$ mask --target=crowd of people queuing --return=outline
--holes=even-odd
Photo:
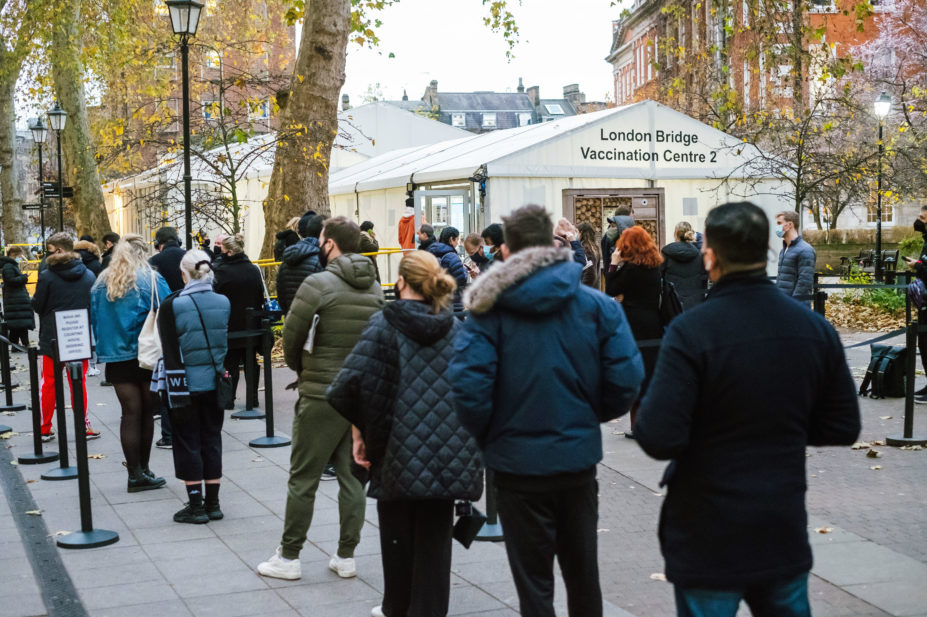
[[[791,213],[778,214],[776,234],[784,240],[777,283],[766,277],[769,222],[763,210],[748,202],[718,206],[707,215],[703,235],[681,222],[662,251],[626,206],[617,209],[600,237],[591,223],[553,222],[543,206],[526,205],[474,235],[423,224],[398,266],[394,301],[386,303],[374,254],[380,248],[373,224],[308,212],[277,234],[277,298],[284,313],[283,352],[298,389],[283,529],[276,551],[256,568],[261,576],[292,580],[303,576],[299,557],[313,519],[316,491],[325,476],[337,480],[340,538],[327,567],[340,577],[352,578],[368,497],[376,499],[384,579],[383,603],[371,610],[373,617],[430,617],[448,614],[455,502],[481,499],[485,470],[491,471],[509,560],[523,616],[552,617],[555,558],[563,575],[570,617],[603,615],[597,551],[598,489],[595,470],[603,455],[600,424],[630,413],[632,437],[648,455],[670,462],[661,484],[668,487],[658,530],[668,579],[674,584],[679,617],[733,617],[743,599],[756,615],[809,616],[807,582],[811,561],[805,505],[805,446],[853,444],[861,427],[855,390],[836,331],[803,303],[810,247],[802,242]],[[173,520],[200,525],[223,517],[218,498],[222,473],[223,379],[237,385],[240,365],[258,362],[233,334],[249,329],[247,309],[260,309],[267,298],[262,273],[246,256],[241,235],[218,237],[213,250],[183,250],[174,228],[157,230],[154,251],[139,235],[110,236],[102,253],[91,240],[53,234],[30,308],[15,249],[1,259],[4,310],[11,335],[26,341],[37,312],[42,369],[42,438],[54,438],[54,311],[88,308],[106,381],[114,387],[122,412],[120,435],[131,492],[160,489],[167,482],[149,468],[155,417],[161,415],[161,446],[173,449],[174,475],[185,484],[189,501]],[[660,307],[668,288],[678,295],[683,311],[668,322]],[[157,338],[161,359],[149,366],[144,348]],[[98,436],[87,419],[87,436]]]

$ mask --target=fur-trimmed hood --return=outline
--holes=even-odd
[[[464,297],[466,305],[473,314],[486,313],[497,305],[521,313],[545,314],[555,311],[575,294],[580,284],[581,266],[573,261],[573,255],[570,249],[548,246],[525,249],[512,255],[506,260],[482,274],[468,286]]]
[[[101,255],[100,248],[95,244],[88,241],[82,241],[75,242],[74,249],[76,251],[86,251],[98,257]]]

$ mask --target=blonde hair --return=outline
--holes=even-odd
[[[417,293],[422,295],[427,303],[432,305],[434,313],[439,313],[450,305],[453,294],[457,287],[456,281],[443,269],[435,256],[425,251],[415,251],[406,254],[399,263],[399,274],[410,288]]]
[[[210,281],[215,277],[212,269],[210,257],[206,252],[198,249],[193,249],[186,252],[180,263],[181,270],[186,272],[189,280],[206,280]]]
[[[477,247],[481,244],[482,240],[481,236],[476,233],[469,233],[464,240],[464,245],[467,250],[478,248]]]
[[[692,228],[691,224],[685,221],[683,221],[676,224],[674,233],[676,240],[682,242],[696,242],[696,235]]]
[[[244,252],[244,239],[242,234],[238,233],[225,237],[222,241],[222,248],[235,254],[239,254]]]
[[[139,271],[150,272],[151,268],[147,260],[150,252],[149,246],[141,236],[136,234],[127,234],[116,243],[109,266],[99,276],[96,284],[105,284],[107,289],[107,300],[114,301],[123,297],[132,289],[137,289],[137,283]]]
[[[289,230],[298,232],[298,224],[301,217],[293,217],[287,222],[286,227]]]

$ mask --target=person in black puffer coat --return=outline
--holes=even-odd
[[[354,462],[370,470],[369,496],[377,499],[384,578],[383,606],[371,614],[400,615],[447,615],[449,600],[454,499],[478,500],[482,492],[483,480],[478,446],[472,435],[460,424],[451,400],[448,367],[454,354],[454,340],[461,327],[448,308],[456,284],[431,254],[417,250],[401,259],[396,286],[400,299],[388,305],[373,317],[326,393],[329,403],[353,425]]]
[[[689,310],[703,301],[707,290],[707,277],[700,251],[695,245],[696,235],[689,223],[683,221],[676,225],[674,234],[676,241],[663,247],[662,252],[664,258],[663,275],[667,281],[673,283],[684,310]]]
[[[185,254],[175,229],[170,227],[162,227],[157,230],[155,237],[155,246],[160,252],[149,259],[150,264],[165,279],[172,292],[181,290],[184,286],[180,268],[180,262]]]
[[[298,289],[307,276],[323,271],[324,269],[319,258],[320,250],[318,238],[326,219],[325,215],[306,214],[299,220],[298,229],[302,240],[284,250],[281,262],[277,274],[277,298],[283,313],[287,313]]]
[[[257,327],[257,323],[248,323],[246,317],[246,309],[262,310],[264,300],[264,287],[260,271],[250,260],[244,252],[244,239],[240,233],[224,238],[222,245],[225,253],[220,266],[215,270],[214,291],[228,298],[231,306],[228,327],[229,334]],[[261,341],[252,339],[254,345],[248,357],[245,340],[230,338],[228,342],[228,350],[225,360],[225,368],[231,376],[233,388],[236,392],[240,376],[239,366],[244,362],[249,362],[253,371],[252,392],[252,401],[257,401],[259,374],[257,363],[257,352]]]
[[[102,263],[100,257],[101,252],[98,246],[92,242],[87,240],[81,240],[74,244],[74,250],[80,257],[83,264],[93,273],[95,277],[99,275],[102,270]]]
[[[282,261],[284,251],[291,246],[299,242],[300,238],[297,230],[300,217],[293,217],[287,224],[286,229],[276,233],[274,248],[274,258],[277,262]]]
[[[18,246],[13,246],[8,249],[6,257],[0,257],[0,272],[2,272],[3,316],[6,322],[10,341],[25,346],[29,346],[28,331],[35,328],[34,313],[31,306],[31,300],[26,286],[28,275],[20,271],[16,258],[23,256],[23,249]]]

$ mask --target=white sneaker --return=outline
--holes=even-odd
[[[329,569],[336,573],[340,578],[351,578],[357,575],[355,562],[354,558],[341,558],[335,554],[332,557],[329,563]]]
[[[386,617],[382,610],[382,606],[375,606],[371,611],[371,617]]]
[[[285,561],[282,557],[282,549],[278,546],[273,556],[266,561],[261,563],[257,567],[257,571],[260,575],[270,577],[288,580],[296,580],[301,578],[301,565],[299,559]]]
[[[89,367],[86,373],[87,376],[98,376],[101,374],[100,370],[95,367]]]

